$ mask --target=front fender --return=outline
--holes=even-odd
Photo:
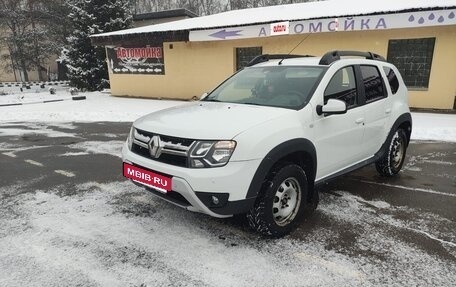
[[[252,198],[257,197],[260,190],[267,176],[275,164],[281,160],[289,155],[299,152],[303,152],[311,158],[312,163],[310,168],[311,174],[307,174],[308,178],[310,184],[313,184],[315,177],[317,165],[316,149],[312,143],[307,139],[301,138],[293,139],[280,144],[271,150],[263,159],[254,175],[247,194],[246,198]]]

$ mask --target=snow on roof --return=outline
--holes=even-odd
[[[212,15],[182,20],[160,24],[141,27],[94,35],[91,37],[102,37],[120,35],[149,33],[160,32],[181,31],[198,30],[225,27],[230,27],[269,23],[284,21],[291,21],[348,16],[353,16],[377,14],[396,13],[403,11],[418,10],[428,10],[432,9],[456,7],[456,0],[381,0],[377,1],[357,0],[330,0],[326,1],[311,2],[254,8],[230,11]]]
[[[199,16],[195,13],[189,10],[185,9],[181,8],[183,9],[174,9],[155,12],[153,12],[138,14],[134,15],[133,17],[135,21],[147,20],[158,19],[169,18],[178,17],[182,17],[182,16],[191,18]]]

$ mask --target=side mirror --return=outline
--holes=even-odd
[[[318,115],[322,115],[342,114],[346,113],[347,111],[346,103],[344,101],[336,99],[329,99],[325,105],[324,106],[320,105],[317,105],[317,110],[316,110]]]

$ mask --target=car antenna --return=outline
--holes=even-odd
[[[295,47],[285,56],[278,62],[278,65],[281,65],[284,59],[287,58],[288,54],[289,55],[300,45],[312,34],[310,33],[308,33]]]

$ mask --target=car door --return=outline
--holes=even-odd
[[[379,69],[376,65],[360,65],[359,68],[360,77],[362,80],[362,89],[361,94],[363,97],[364,106],[361,108],[364,110],[365,118],[365,128],[362,148],[366,158],[373,156],[378,151],[385,140],[387,131],[386,127],[387,119],[391,112],[391,105],[383,78]]]
[[[326,87],[321,99],[321,104],[332,98],[342,100],[347,104],[347,113],[339,115],[317,115],[314,122],[316,147],[318,161],[317,168],[317,180],[324,178],[356,163],[363,159],[363,155],[360,151],[362,144],[364,129],[364,112],[359,105],[359,93],[354,66],[347,66],[338,70],[333,76]]]

